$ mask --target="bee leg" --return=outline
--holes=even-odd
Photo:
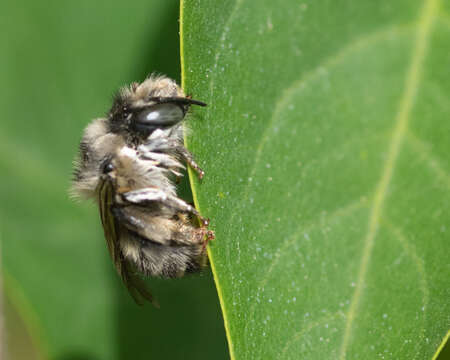
[[[145,223],[141,221],[138,217],[132,216],[126,213],[122,207],[116,206],[111,206],[111,211],[115,218],[125,225],[128,229],[132,230],[139,233],[141,231],[145,230]]]
[[[204,177],[205,173],[195,161],[192,154],[184,147],[182,146],[178,148],[177,147],[177,151],[186,162],[197,174],[200,180]]]
[[[205,251],[207,246],[209,242],[210,241],[215,239],[215,236],[214,231],[210,230],[207,230],[205,235],[206,235],[204,242],[203,240],[202,249],[202,254]]]
[[[214,239],[214,232],[204,227],[197,227],[199,228],[193,227],[189,222],[178,227],[177,231],[173,232],[172,236],[172,240],[178,243],[182,244],[186,244],[190,245],[191,244],[202,245],[202,248],[204,248],[209,240]]]
[[[135,204],[139,204],[144,205],[150,202],[159,202],[178,211],[192,214],[196,216],[201,220],[202,226],[207,227],[209,224],[209,219],[202,217],[194,207],[182,200],[175,196],[168,194],[160,189],[154,188],[144,188],[138,190],[130,191],[121,195],[127,201]]]
[[[117,219],[119,223],[132,232],[136,234],[136,238],[152,241],[152,242],[167,246],[171,243],[174,231],[173,226],[173,220],[162,217],[157,217],[144,211],[146,210],[139,206],[134,205],[124,206],[113,206],[111,208],[112,215]]]
[[[185,234],[193,232],[194,235],[189,236],[189,238],[195,238],[197,243],[202,244],[202,253],[205,251],[206,247],[210,240],[214,240],[215,236],[214,231],[208,230],[209,220],[202,217],[198,216],[201,223],[201,227],[197,228],[193,228],[190,226],[185,227],[181,232]],[[183,222],[187,222],[189,221],[185,215],[179,212],[178,216],[182,219]]]
[[[132,203],[145,205],[146,203],[156,201],[160,202],[167,206],[177,210],[178,211],[192,214],[198,217],[203,227],[208,227],[209,223],[209,219],[202,217],[195,208],[191,205],[182,200],[175,196],[170,195],[159,189],[155,188],[145,188],[141,189],[132,191],[122,194],[123,198],[127,201]]]

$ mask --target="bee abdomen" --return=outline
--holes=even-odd
[[[122,249],[126,259],[134,264],[138,270],[146,275],[151,276],[169,278],[182,277],[185,273],[198,271],[202,266],[204,262],[201,245],[165,245],[156,243],[140,237],[136,234],[130,234],[130,238],[123,244]]]

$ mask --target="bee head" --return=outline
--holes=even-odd
[[[110,131],[114,133],[121,134],[133,142],[137,140],[145,139],[156,129],[169,127],[181,122],[184,118],[191,104],[205,106],[205,104],[185,96],[182,90],[173,80],[163,77],[151,77],[140,84],[134,83],[129,87],[123,88],[115,97],[112,107],[108,116],[109,121]]]

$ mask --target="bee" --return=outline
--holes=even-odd
[[[110,255],[117,271],[135,301],[142,305],[146,300],[157,306],[156,301],[146,287],[140,275],[169,278],[179,277],[200,270],[207,262],[205,248],[208,241],[214,238],[214,233],[207,229],[209,221],[201,216],[194,207],[178,197],[174,180],[182,176],[186,162],[202,179],[204,172],[197,164],[192,155],[183,145],[183,122],[191,105],[206,106],[206,104],[186,96],[176,82],[166,77],[149,76],[145,81],[122,88],[115,97],[111,108],[106,117],[94,119],[85,129],[79,148],[79,153],[74,163],[74,175],[72,185],[72,193],[79,197],[95,199],[98,204],[105,237]]]

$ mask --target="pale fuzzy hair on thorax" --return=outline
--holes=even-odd
[[[148,97],[183,97],[185,96],[183,91],[175,81],[166,77],[154,75],[153,74],[141,83],[133,83],[120,89],[119,95],[122,99],[133,104],[133,106],[139,107],[148,104]]]

